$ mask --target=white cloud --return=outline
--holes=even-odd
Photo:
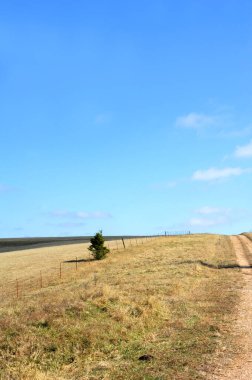
[[[184,116],[178,117],[176,120],[176,126],[186,128],[196,129],[196,130],[205,128],[216,123],[216,117],[214,116],[192,112]]]
[[[189,225],[192,227],[213,227],[219,225],[226,224],[228,221],[227,217],[223,216],[219,216],[215,218],[191,218],[189,221]]]
[[[233,176],[239,176],[245,173],[247,173],[252,172],[250,168],[246,169],[238,168],[225,168],[221,169],[212,168],[205,170],[198,170],[193,173],[192,178],[193,180],[202,181],[213,181],[222,179],[227,178]]]
[[[231,219],[230,214],[230,209],[225,208],[221,208],[206,206],[196,209],[194,213],[199,215],[201,216],[192,217],[189,221],[189,225],[192,227],[211,227],[225,224],[230,223]]]
[[[247,158],[245,157],[252,157],[252,140],[249,144],[242,146],[240,146],[236,147],[235,153],[235,157],[241,158],[243,157]]]
[[[249,222],[251,220],[252,210],[244,209],[236,209],[221,207],[203,206],[202,208],[196,209],[188,220],[183,224],[185,229],[191,229],[194,231],[202,231],[213,230],[219,226],[229,226],[242,221],[244,222],[247,221]]]
[[[107,212],[99,211],[90,212],[78,211],[54,210],[56,211],[54,211],[50,212],[49,215],[55,217],[59,218],[78,219],[95,219],[110,218],[111,216],[111,214]]]
[[[223,209],[215,207],[204,206],[194,212],[201,215],[204,215],[217,214],[223,211]]]
[[[192,129],[196,131],[199,135],[210,136],[220,138],[235,138],[239,137],[248,136],[252,134],[252,125],[250,124],[243,126],[241,125],[241,121],[234,115],[233,115],[231,111],[225,107],[217,107],[211,114],[207,113],[191,112],[185,115],[178,117],[175,122],[175,126],[185,128]]]

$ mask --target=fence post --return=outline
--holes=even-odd
[[[126,249],[125,243],[123,238],[122,237],[122,242],[125,250],[125,247]]]

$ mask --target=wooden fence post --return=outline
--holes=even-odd
[[[125,250],[125,247],[126,249],[125,243],[123,238],[122,237],[122,242]]]

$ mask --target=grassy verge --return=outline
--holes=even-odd
[[[127,379],[131,380],[204,379],[209,368],[209,362],[216,350],[227,345],[230,326],[230,316],[234,311],[237,300],[237,288],[233,285],[239,281],[240,277],[238,269],[224,269],[220,270],[203,267],[196,260],[203,260],[215,265],[230,263],[235,263],[235,257],[228,237],[213,235],[194,235],[182,237],[171,237],[111,254],[107,259],[101,262],[89,263],[81,269],[81,276],[73,282],[54,286],[29,296],[3,308],[0,313],[0,379],[76,379]],[[148,360],[139,360],[144,355]]]
[[[252,240],[252,233],[243,233],[241,234],[247,237],[251,240]]]

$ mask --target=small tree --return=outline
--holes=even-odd
[[[90,239],[91,244],[88,249],[90,250],[95,260],[100,260],[104,258],[109,251],[109,249],[108,248],[104,246],[105,241],[101,231],[100,231],[96,233],[94,237]]]

